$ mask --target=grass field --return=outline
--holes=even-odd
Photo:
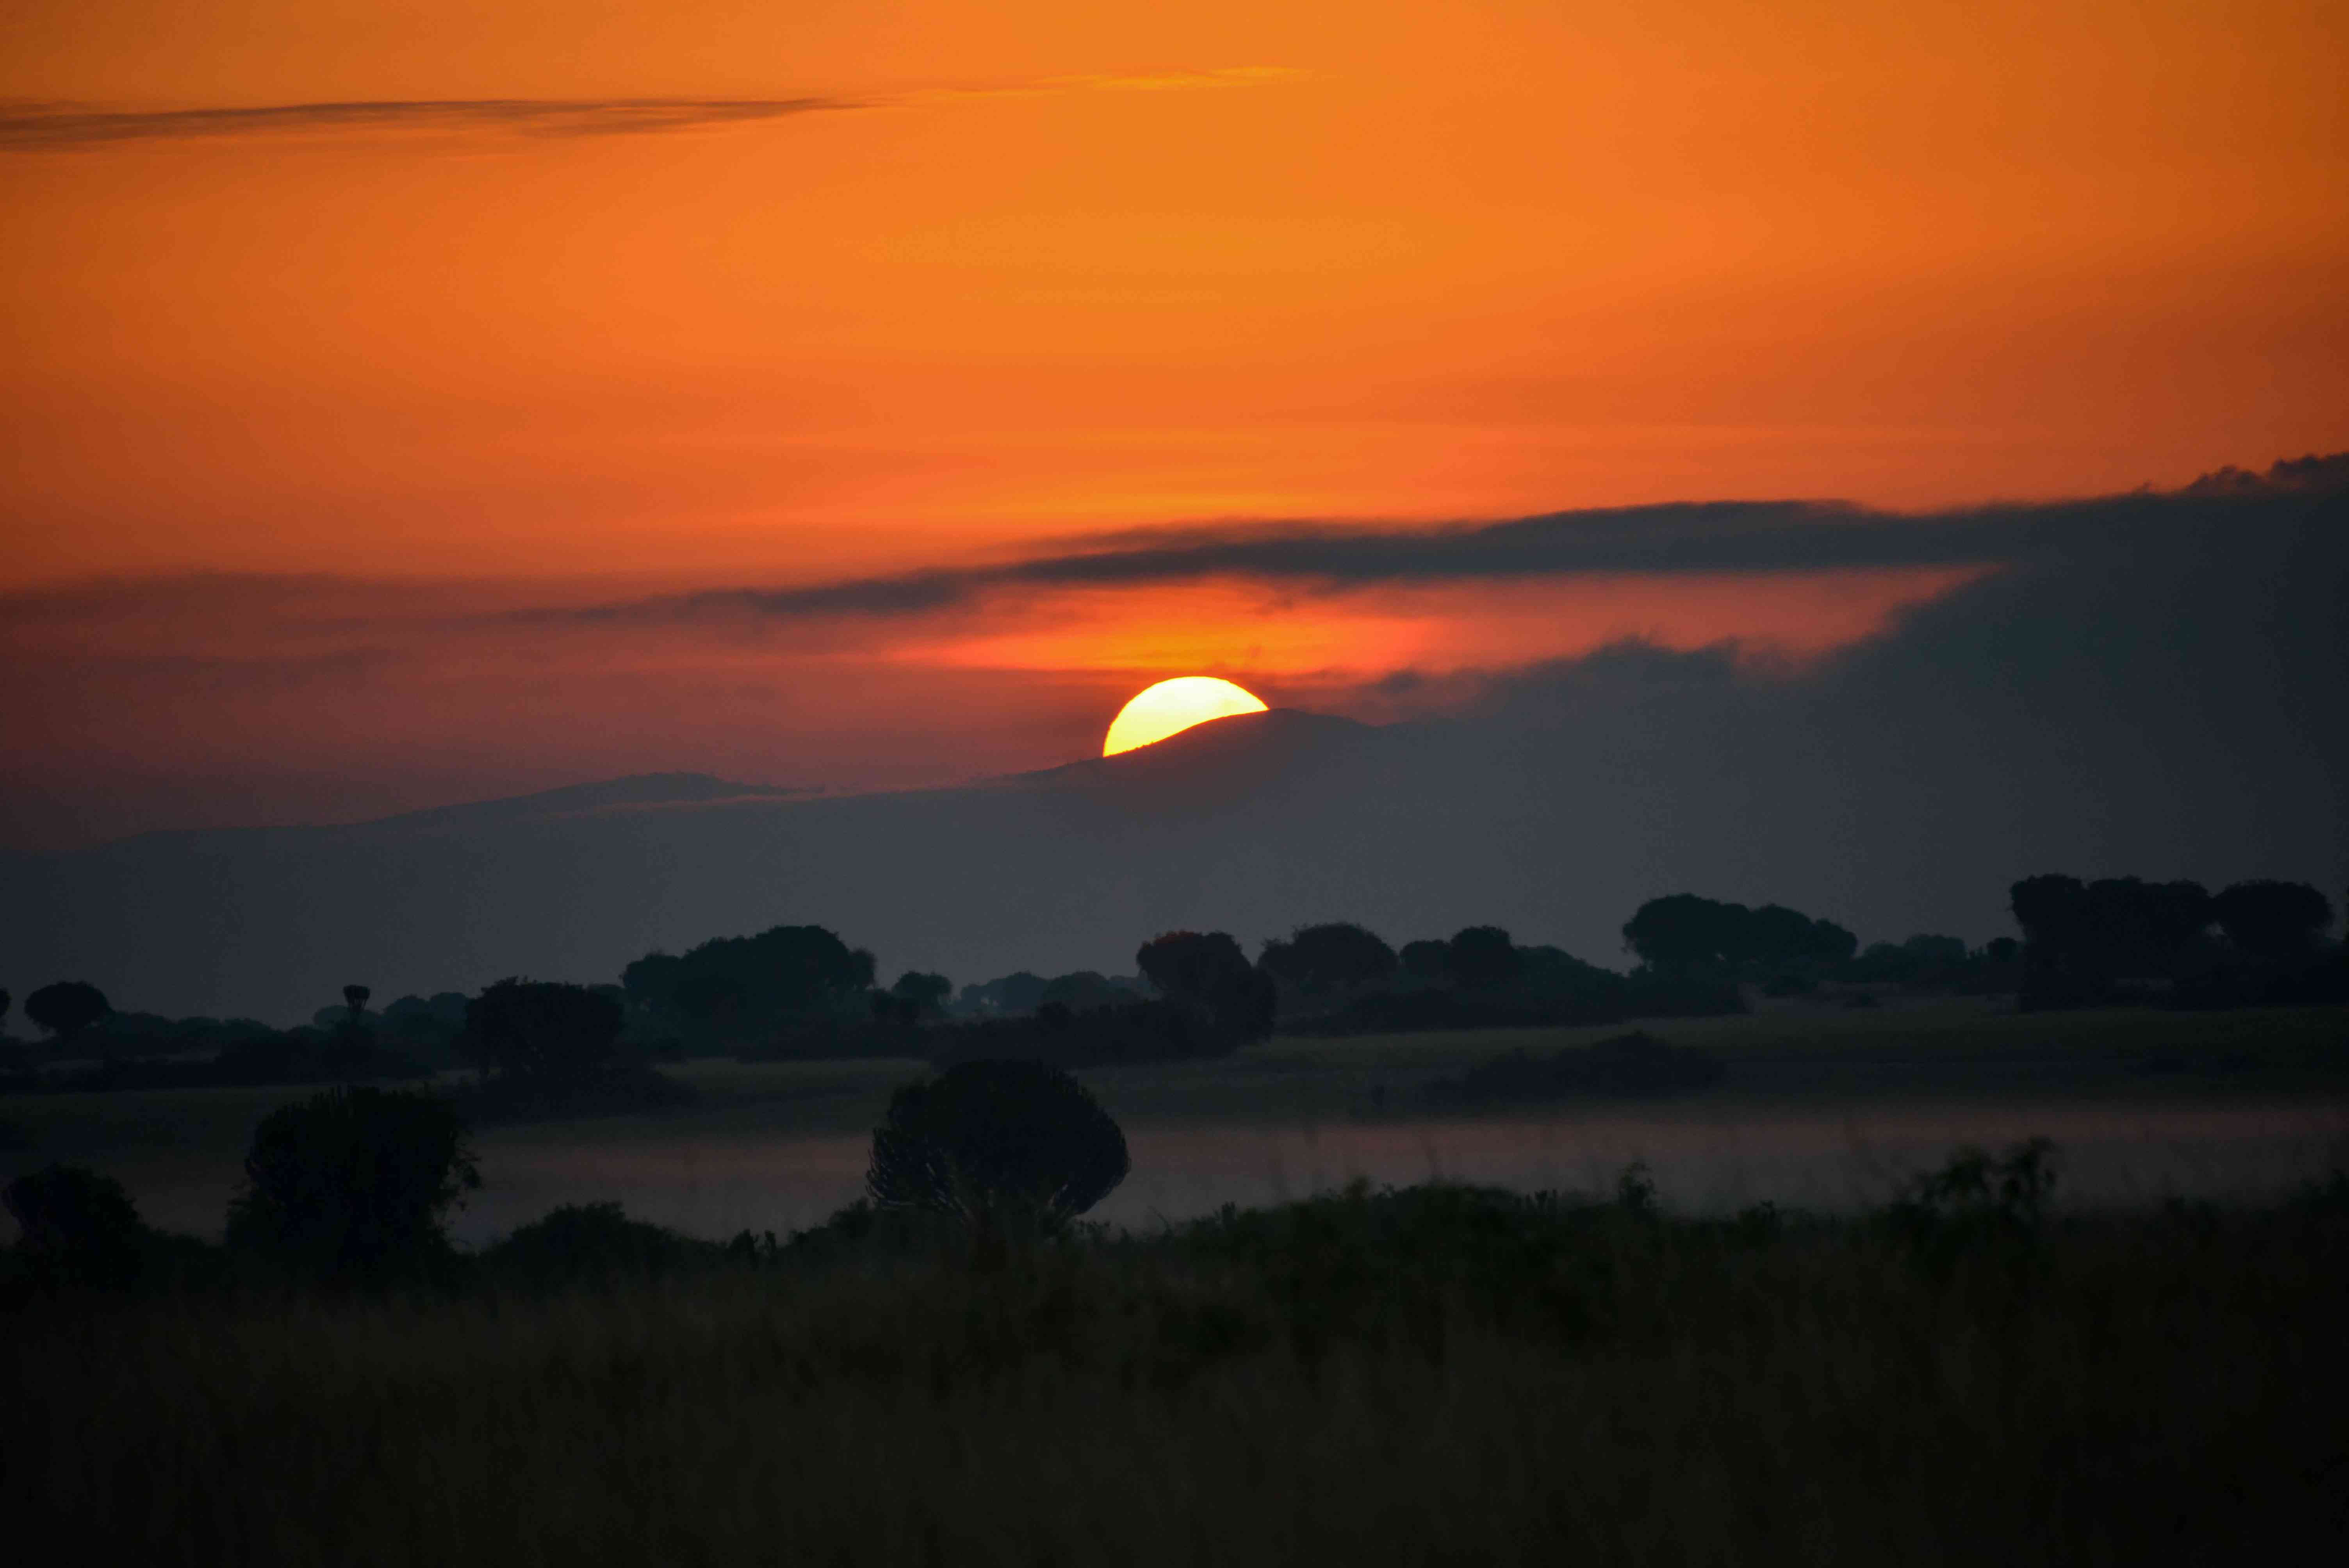
[[[60,1298],[15,1316],[0,1350],[0,1511],[43,1563],[450,1564],[807,1563],[980,1564],[2111,1563],[2333,1560],[2349,1532],[2349,1198],[2333,1193],[2255,1212],[2205,1210],[2039,1223],[2027,1206],[1924,1209],[1906,1220],[1675,1222],[1630,1199],[1574,1206],[1441,1191],[1343,1196],[1133,1240],[1083,1239],[975,1270],[962,1253],[806,1248],[769,1260],[525,1290],[484,1278],[450,1295],[370,1300],[251,1293],[129,1301]]]

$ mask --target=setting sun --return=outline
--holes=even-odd
[[[1154,743],[1204,722],[1241,714],[1267,711],[1267,704],[1234,683],[1216,677],[1194,676],[1165,680],[1150,686],[1131,699],[1117,715],[1104,739],[1102,755],[1111,756]]]

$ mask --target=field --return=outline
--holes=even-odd
[[[1585,1044],[1604,1029],[1271,1042],[1228,1060],[1085,1074],[1127,1131],[1143,1192],[1172,1193],[1168,1167],[1292,1160],[1288,1172],[1238,1171],[1247,1207],[1215,1214],[1213,1184],[994,1262],[957,1235],[810,1238],[741,1253],[677,1239],[652,1263],[582,1252],[552,1276],[519,1272],[494,1238],[563,1202],[606,1199],[707,1237],[776,1212],[797,1181],[808,1224],[856,1190],[867,1130],[914,1061],[684,1064],[699,1102],[666,1113],[485,1128],[464,1273],[429,1293],[339,1296],[247,1277],[141,1296],[47,1295],[13,1315],[0,1361],[0,1502],[18,1540],[67,1542],[42,1561],[335,1563],[740,1563],[1510,1564],[1558,1562],[2020,1564],[2329,1557],[2349,1542],[2349,1016],[2339,1010],[2019,1016],[1954,1007],[1680,1021],[1651,1027],[1728,1062],[1722,1083],[1682,1102],[1431,1119],[1413,1108],[1420,1085],[1504,1050]],[[299,1090],[18,1099],[16,1166],[80,1157],[125,1175],[150,1217],[213,1234],[253,1121]],[[1675,1150],[1824,1139],[1914,1126],[1899,1168],[1827,1210],[1680,1202]],[[2138,1186],[2132,1202],[2078,1202],[2101,1127],[2121,1162],[2154,1154],[2152,1128],[2214,1130],[2271,1159],[2206,1202]],[[1500,1191],[1442,1184],[1327,1193],[1379,1149],[1535,1150]],[[2054,1131],[2060,1181],[1903,1188],[1961,1143]],[[709,1200],[727,1171],[757,1172],[734,1208]],[[700,1196],[675,1202],[680,1161]]]
[[[1131,1241],[1082,1237],[976,1269],[962,1251],[839,1248],[531,1290],[484,1281],[451,1295],[368,1300],[247,1294],[119,1305],[66,1298],[19,1315],[0,1354],[13,1386],[0,1411],[0,1501],[18,1538],[63,1544],[42,1560],[205,1563],[2051,1563],[2327,1559],[2349,1541],[2349,1196],[2338,1186],[2274,1208],[2056,1222],[1996,1201],[1826,1224],[1762,1212],[1711,1224],[1658,1215],[1639,1191],[1577,1206],[1438,1190],[1340,1196]]]
[[[1762,1198],[1828,1204],[1880,1198],[1900,1171],[1939,1161],[1952,1145],[2050,1134],[2067,1146],[2075,1195],[2155,1196],[2171,1189],[2218,1195],[2274,1190],[2322,1170],[2349,1134],[2349,1008],[2183,1013],[2149,1009],[2019,1015],[1960,1002],[1860,1010],[1810,1008],[1642,1025],[1658,1037],[1714,1052],[1729,1068],[1715,1088],[1676,1101],[1498,1109],[1478,1119],[1430,1111],[1417,1098],[1431,1080],[1511,1049],[1552,1050],[1620,1032],[1608,1027],[1413,1034],[1338,1040],[1278,1038],[1221,1060],[1087,1071],[1081,1075],[1134,1141],[1135,1174],[1107,1212],[1130,1223],[1301,1195],[1359,1176],[1402,1184],[1442,1175],[1525,1187],[1588,1185],[1634,1157],[1650,1161],[1667,1193],[1686,1207],[1722,1208]],[[621,1198],[635,1211],[702,1234],[808,1225],[856,1194],[866,1137],[894,1086],[925,1071],[916,1060],[742,1063],[715,1058],[669,1068],[700,1093],[697,1105],[653,1114],[503,1124],[479,1130],[486,1187],[459,1222],[461,1236],[481,1243],[560,1203]],[[91,1164],[124,1180],[157,1223],[215,1234],[253,1126],[266,1110],[308,1089],[206,1089],[20,1098],[0,1103],[0,1171],[62,1159]]]

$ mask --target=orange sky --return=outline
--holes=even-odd
[[[467,583],[784,583],[1019,552],[1055,536],[1217,519],[1436,520],[1698,497],[1834,494],[1900,509],[2175,483],[2211,466],[2349,446],[2349,54],[2334,8],[2317,0],[1930,0],[1893,6],[1714,0],[1386,4],[665,0],[15,1],[0,47],[1,524],[16,587],[194,571]],[[1775,638],[1798,652],[1863,632],[1933,583],[1889,579],[1771,594],[1687,583],[1299,612],[1279,625],[1212,596],[1058,603],[1025,623],[924,624],[873,655],[876,670],[1340,669],[1535,658],[1588,645],[1591,625]],[[63,105],[116,112],[481,98],[571,106],[578,123],[444,112],[188,131],[187,120],[67,147],[43,139]],[[813,99],[803,112],[661,129],[581,101]]]

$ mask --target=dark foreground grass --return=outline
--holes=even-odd
[[[1896,1216],[1835,1224],[1757,1213],[1719,1223],[1660,1217],[1635,1179],[1614,1202],[1582,1204],[1452,1189],[1343,1195],[1134,1240],[1092,1236],[1014,1253],[994,1266],[839,1227],[792,1247],[692,1252],[649,1246],[596,1283],[491,1269],[440,1295],[345,1300],[242,1289],[145,1299],[46,1295],[5,1320],[0,1518],[44,1562],[305,1563],[2108,1563],[2330,1560],[2349,1540],[2349,1202],[2341,1186],[2274,1209],[2041,1221],[2030,1184],[1946,1182]]]

